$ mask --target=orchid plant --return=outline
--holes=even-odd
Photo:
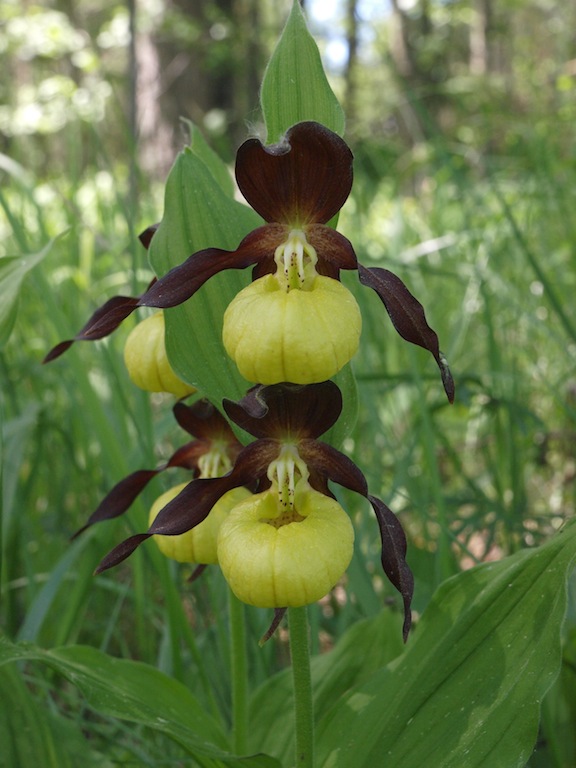
[[[75,341],[104,339],[139,307],[161,310],[137,325],[128,338],[124,356],[132,381],[142,389],[172,393],[174,419],[192,437],[157,468],[136,470],[111,489],[80,531],[122,516],[153,479],[166,471],[188,472],[188,478],[159,497],[150,511],[148,529],[122,540],[97,564],[97,574],[119,565],[150,539],[169,558],[194,565],[193,581],[210,565],[220,568],[230,588],[232,730],[228,733],[183,685],[145,665],[113,659],[92,649],[61,649],[57,654],[20,646],[0,648],[0,659],[41,659],[91,691],[95,708],[159,730],[176,741],[199,766],[351,768],[486,767],[524,765],[536,737],[539,703],[558,668],[559,628],[566,605],[565,581],[575,553],[575,526],[536,551],[460,574],[441,586],[411,635],[413,584],[408,544],[400,520],[384,501],[370,492],[363,472],[341,448],[353,425],[355,386],[350,364],[361,342],[361,304],[342,280],[343,272],[356,273],[360,283],[376,292],[399,336],[433,355],[449,402],[454,402],[454,381],[422,306],[398,276],[383,267],[360,265],[352,243],[333,227],[353,185],[353,153],[342,137],[344,117],[325,77],[317,50],[297,0],[267,71],[260,96],[268,139],[248,138],[236,152],[236,182],[248,205],[236,201],[225,167],[198,135],[177,159],[167,184],[164,217],[140,236],[157,276],[140,296],[114,296],[98,309],[75,336],[56,345],[45,358],[56,361]],[[383,572],[401,597],[400,628],[394,610],[385,610],[353,627],[330,654],[309,659],[306,608],[341,582],[352,557],[355,536],[351,513],[337,485],[366,500],[377,518]],[[250,696],[245,658],[244,604],[273,610],[270,627],[261,642],[268,641],[288,613],[293,686],[287,686],[283,672]],[[529,619],[542,604],[538,595],[547,595],[546,616],[531,625]]]

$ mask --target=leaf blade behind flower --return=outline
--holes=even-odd
[[[267,143],[275,143],[289,127],[299,122],[313,120],[321,123],[340,135],[344,132],[345,117],[342,109],[326,78],[317,45],[310,33],[298,0],[294,0],[291,13],[265,72],[261,92],[261,106],[267,130]]]
[[[206,164],[193,151],[184,151],[177,158],[166,183],[164,216],[150,244],[150,260],[157,274],[161,276],[184,261],[193,253],[207,248],[234,250],[248,233],[263,223],[252,210],[236,201],[223,190]],[[224,397],[237,398],[249,387],[239,374],[233,362],[225,353],[221,340],[223,314],[230,301],[248,283],[250,276],[246,270],[228,269],[211,278],[193,297],[180,306],[165,311],[166,331],[166,347],[171,364],[179,377],[195,386],[218,404]]]
[[[385,755],[387,768],[420,768],[425,765],[447,768],[522,768],[530,755],[537,733],[539,703],[559,670],[561,659],[560,630],[566,608],[566,580],[576,556],[576,522],[572,522],[566,529],[540,548],[522,551],[497,563],[484,564],[451,578],[438,588],[403,656],[374,675],[371,681],[349,693],[320,725],[318,733],[318,765],[324,768],[372,768]]]

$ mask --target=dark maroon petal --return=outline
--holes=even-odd
[[[202,399],[189,406],[180,401],[173,406],[173,412],[179,426],[195,437],[208,441],[217,440],[236,441],[233,433],[227,421],[217,409],[206,399]]]
[[[286,612],[288,608],[274,608],[274,616],[272,621],[268,629],[260,639],[259,642],[259,646],[262,647],[273,635],[276,631]]]
[[[57,358],[61,355],[76,341],[89,339],[94,340],[103,338],[118,326],[114,325],[109,331],[104,321],[106,317],[124,307],[132,307],[126,314],[126,317],[138,304],[139,297],[114,296],[95,311],[88,321],[73,339],[64,341],[55,346],[44,358],[43,363],[47,363]],[[95,334],[90,332],[95,326],[99,326],[99,332]]]
[[[410,606],[414,588],[413,577],[405,558],[407,547],[405,535],[399,520],[389,508],[380,500],[369,494],[365,477],[359,468],[346,456],[328,444],[312,440],[304,440],[299,443],[299,453],[311,471],[311,481],[316,472],[316,477],[313,487],[320,492],[324,492],[317,479],[323,475],[332,481],[360,494],[369,500],[377,517],[382,543],[382,552],[381,559],[383,568],[389,580],[402,596],[404,605],[404,617],[403,636],[406,641],[411,623]]]
[[[342,409],[342,396],[338,387],[332,380],[315,384],[303,385],[284,383],[266,386],[261,385],[251,388],[243,399],[237,402],[224,399],[223,406],[230,419],[247,432],[259,438],[265,437],[286,440],[318,437],[331,428],[338,418]]]
[[[95,575],[99,574],[106,570],[119,564],[133,553],[140,544],[150,538],[150,534],[136,534],[123,541],[107,554],[101,561],[94,572]]]
[[[93,524],[118,517],[126,511],[150,481],[154,477],[167,469],[176,467],[196,471],[198,466],[198,459],[210,449],[210,444],[203,441],[191,441],[175,451],[166,463],[154,470],[139,470],[129,475],[122,480],[109,492],[89,518],[86,524],[73,535],[72,540]]]
[[[205,455],[210,449],[210,444],[205,441],[198,440],[194,440],[177,449],[172,455],[169,460],[159,471],[175,467],[192,470],[196,474],[198,470],[198,462],[201,456]]]
[[[265,473],[270,463],[280,453],[277,444],[272,441],[261,440],[251,444],[241,451],[232,470],[223,477],[193,480],[172,500],[161,510],[149,529],[148,534],[178,535],[189,530],[204,520],[218,500],[228,491],[234,488],[255,483],[259,477]]]
[[[72,536],[73,540],[93,524],[118,517],[128,509],[150,480],[162,471],[164,467],[157,470],[139,470],[129,475],[122,480],[106,495],[97,508],[91,515],[85,525]]]
[[[238,457],[234,467],[228,474],[219,478],[201,479],[193,480],[172,500],[162,508],[146,533],[133,535],[116,546],[100,563],[95,572],[99,573],[118,564],[128,557],[139,545],[155,534],[166,535],[178,535],[186,532],[204,520],[218,500],[228,491],[236,487],[253,485],[257,479],[265,473],[268,466],[278,455],[279,451],[278,445],[272,441],[261,440],[251,444],[242,450]]]
[[[368,498],[368,489],[366,480],[362,472],[351,459],[330,445],[316,440],[301,440],[298,445],[299,454],[310,469],[336,483]]]
[[[444,388],[450,403],[454,401],[455,387],[446,359],[440,351],[437,335],[427,324],[423,307],[397,276],[385,269],[376,267],[366,268],[359,264],[358,268],[360,281],[363,285],[370,287],[377,293],[384,305],[396,330],[402,338],[431,352],[439,367],[441,374]]]
[[[330,227],[320,224],[314,224],[306,228],[307,241],[315,248],[318,258],[317,271],[322,275],[338,279],[339,269],[354,270],[359,267],[353,245],[341,234]]]
[[[353,155],[344,140],[324,126],[314,122],[302,122],[289,129],[281,143],[265,146],[257,138],[249,139],[238,149],[236,160],[236,177],[240,190],[250,205],[268,222],[278,222],[295,227],[301,227],[313,223],[326,223],[338,212],[348,197],[352,186],[353,174],[352,167]]]
[[[379,499],[369,494],[368,498],[375,512],[379,526],[382,544],[382,551],[381,560],[383,568],[389,580],[402,595],[404,607],[403,637],[406,642],[411,626],[411,612],[410,607],[414,589],[414,581],[412,573],[405,559],[407,548],[406,538],[400,522],[394,513]]]
[[[144,231],[139,234],[138,238],[144,247],[148,250],[152,239],[158,228],[160,224],[156,223],[156,224],[149,226]]]
[[[285,237],[285,229],[279,225],[266,225],[258,228],[245,237],[236,251],[226,251],[215,247],[196,252],[181,264],[173,268],[149,288],[135,304],[123,305],[113,308],[97,323],[91,326],[84,334],[84,338],[100,338],[116,329],[127,316],[136,309],[143,306],[163,309],[178,306],[191,297],[213,276],[226,269],[241,269],[266,259],[273,260],[275,250]]]

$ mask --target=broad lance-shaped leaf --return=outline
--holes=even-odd
[[[450,403],[454,401],[455,388],[453,379],[446,359],[439,349],[439,343],[437,335],[427,323],[423,306],[410,292],[404,284],[398,277],[388,270],[376,267],[367,268],[359,264],[358,269],[360,282],[374,290],[382,301],[396,330],[402,338],[431,352],[439,367],[445,391]]]
[[[540,702],[558,673],[561,661],[561,626],[566,612],[566,582],[576,556],[576,521],[571,521],[561,533],[539,548],[524,550],[497,563],[484,564],[451,578],[438,588],[404,654],[372,677],[371,681],[350,691],[318,724],[317,768],[370,768],[383,764],[388,768],[420,768],[425,765],[446,768],[520,768],[526,764],[536,741]]]
[[[293,0],[292,11],[265,72],[260,96],[263,115],[267,130],[267,143],[275,143],[289,127],[301,121],[313,120],[321,123],[340,135],[344,133],[345,118],[344,113],[326,78],[317,45],[309,31],[299,1]]]
[[[281,764],[273,758],[262,754],[243,757],[230,754],[227,739],[220,725],[207,713],[206,709],[182,683],[141,662],[116,659],[90,647],[74,646],[45,650],[27,643],[13,644],[0,637],[0,664],[22,661],[41,662],[63,675],[81,690],[92,708],[103,715],[115,717],[142,725],[164,734],[182,747],[203,766],[238,768],[281,768]]]
[[[178,156],[167,181],[165,193],[164,215],[150,246],[150,258],[157,275],[164,275],[172,268],[184,262],[193,252],[210,248],[216,259],[227,259],[224,250],[234,251],[245,236],[263,222],[251,209],[230,197],[227,190],[223,190],[208,166],[192,151],[184,151]],[[209,275],[211,263],[196,263],[194,278],[202,283],[211,275],[209,282],[189,300],[165,313],[166,329],[166,346],[171,365],[180,377],[210,395],[214,402],[219,402],[225,397],[239,398],[249,386],[239,374],[233,362],[225,353],[222,343],[222,320],[225,310],[232,299],[250,280],[249,270],[242,271],[237,261],[233,269],[215,275],[213,270]],[[248,249],[253,253],[256,247],[253,239],[247,242],[246,266],[252,263]],[[205,267],[207,277],[199,278],[198,274]],[[227,266],[222,260],[218,268]]]

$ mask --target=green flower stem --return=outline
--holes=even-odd
[[[314,768],[314,730],[313,707],[308,636],[308,620],[306,607],[288,608],[288,615],[293,678],[296,742],[296,768]]]
[[[242,755],[247,753],[248,713],[248,678],[246,644],[245,613],[244,605],[229,588],[229,611],[232,691],[232,743],[235,754]]]

